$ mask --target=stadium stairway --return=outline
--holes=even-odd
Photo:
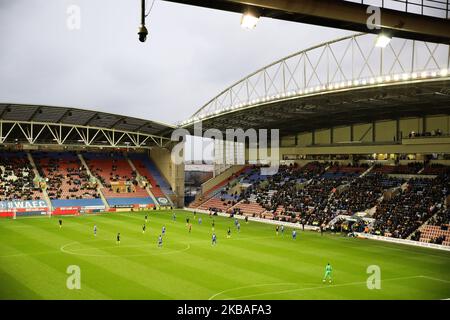
[[[129,158],[135,167],[147,171],[146,173],[141,172],[140,174],[147,176],[152,187],[149,189],[155,199],[159,197],[162,197],[168,200],[170,206],[174,206],[172,201],[171,196],[175,195],[166,179],[163,176],[153,161],[145,154],[136,154],[129,154]],[[159,201],[155,202],[159,204]],[[138,172],[138,170],[135,171]]]
[[[425,233],[428,231],[433,230],[433,228],[430,228],[435,226],[429,225],[429,222],[433,220],[438,214],[438,212],[437,212],[434,214],[429,218],[420,226],[415,230],[405,239],[410,240],[411,240],[412,236],[414,235],[416,231],[420,231],[423,233]],[[427,238],[429,239],[432,237],[428,237],[428,235],[425,237],[422,233],[421,237],[421,239],[423,238]],[[448,235],[450,236],[450,234]],[[450,237],[448,238],[450,239]]]
[[[361,178],[365,176],[372,171],[375,166],[374,164],[371,166],[358,177]]]
[[[211,187],[205,192],[198,196],[188,207],[191,208],[198,208],[206,202],[208,201],[218,194],[227,184],[235,181],[240,178],[241,174],[244,173],[247,168],[246,166],[239,166],[238,170],[236,171],[231,167],[226,170],[216,177],[211,179],[204,183],[205,184],[209,183],[212,179],[216,179],[221,176],[224,177],[220,181]],[[230,174],[227,172],[231,172]]]
[[[28,159],[33,169],[33,171],[36,177],[40,179],[42,178],[39,173],[37,169],[37,167],[33,158],[30,152],[26,152]],[[51,211],[54,209],[50,198],[48,195],[46,188],[41,188],[43,197],[46,202],[48,206]]]
[[[89,167],[86,162],[82,155],[83,154],[77,153],[77,155],[81,163],[86,170],[86,171],[90,177],[92,177],[96,179],[97,180],[93,175],[90,170]],[[96,181],[100,184],[102,183],[100,181]]]
[[[90,177],[95,179],[97,183],[97,191],[103,204],[104,205],[106,210],[108,210],[111,208],[110,207],[102,191],[104,188],[100,180],[95,177],[90,170],[82,154],[79,153],[77,154],[80,161],[86,170]]]
[[[139,171],[134,164],[131,159],[129,159],[126,155],[126,158],[131,167],[136,173],[139,182],[143,178]],[[150,186],[145,186],[145,188],[144,188],[148,194],[152,199],[152,200],[155,204],[155,205],[158,209],[160,206],[159,202],[157,200],[154,195],[151,191],[149,187]],[[170,199],[169,200],[170,202]]]

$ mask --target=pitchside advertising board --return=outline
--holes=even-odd
[[[0,216],[12,216],[16,211],[16,216],[46,215],[48,212],[48,207],[47,203],[43,200],[34,200],[28,201],[14,200],[12,201],[0,201]]]

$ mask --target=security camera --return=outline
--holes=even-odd
[[[138,36],[139,34],[139,41],[141,42],[145,42],[148,34],[148,32],[147,28],[143,25],[141,25],[139,29]]]

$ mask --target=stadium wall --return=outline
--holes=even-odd
[[[370,123],[365,123],[315,130],[311,132],[306,132],[280,137],[280,159],[290,155],[297,155],[304,156],[308,155],[367,154],[414,154],[419,158],[425,154],[435,153],[440,154],[450,154],[450,115],[434,115],[424,117],[404,118],[396,120],[389,119]],[[440,129],[442,136],[429,136],[409,138],[409,132],[419,133],[436,131]],[[249,160],[249,150],[246,148],[246,159]],[[270,150],[267,151],[270,156]]]
[[[398,119],[398,120],[389,119],[378,121],[371,123],[365,123],[329,128],[320,128],[311,132],[302,132],[295,135],[285,136],[281,138],[281,147],[302,147],[314,145],[325,145],[346,142],[374,143],[392,142],[399,141],[403,138],[408,138],[409,133],[413,131],[417,133],[440,129],[443,135],[450,135],[450,115],[434,115],[430,116]]]
[[[185,179],[184,164],[177,165],[172,163],[171,154],[171,150],[163,148],[154,148],[150,151],[149,155],[152,160],[162,175],[167,181],[170,185],[175,194],[175,196],[171,199],[176,207],[184,207],[184,187]]]

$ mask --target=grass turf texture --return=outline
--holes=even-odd
[[[218,246],[211,246],[211,217],[197,213],[203,220],[202,226],[193,220],[193,213],[179,210],[176,222],[172,221],[172,213],[168,211],[150,211],[146,234],[141,233],[145,213],[114,213],[63,218],[63,228],[59,229],[58,218],[25,218],[0,220],[0,299],[441,299],[450,298],[450,253],[441,251],[346,237],[337,235],[298,231],[296,241],[291,238],[291,229],[286,228],[284,235],[275,235],[275,226],[261,223],[241,221],[241,231],[239,235],[231,218],[214,217]],[[65,284],[69,276],[66,272],[68,265],[78,265],[81,270],[81,290],[68,290]],[[365,282],[369,276],[366,272],[368,265],[378,265],[381,269],[381,290],[369,290]],[[333,284],[321,283],[327,261],[333,266]],[[162,249],[157,247],[157,239],[163,225],[167,228]],[[193,227],[189,235],[185,217],[190,217]],[[121,232],[121,245],[116,244],[116,233]],[[231,239],[225,236],[229,226],[232,231]],[[94,223],[98,227],[97,238],[93,234]]]

